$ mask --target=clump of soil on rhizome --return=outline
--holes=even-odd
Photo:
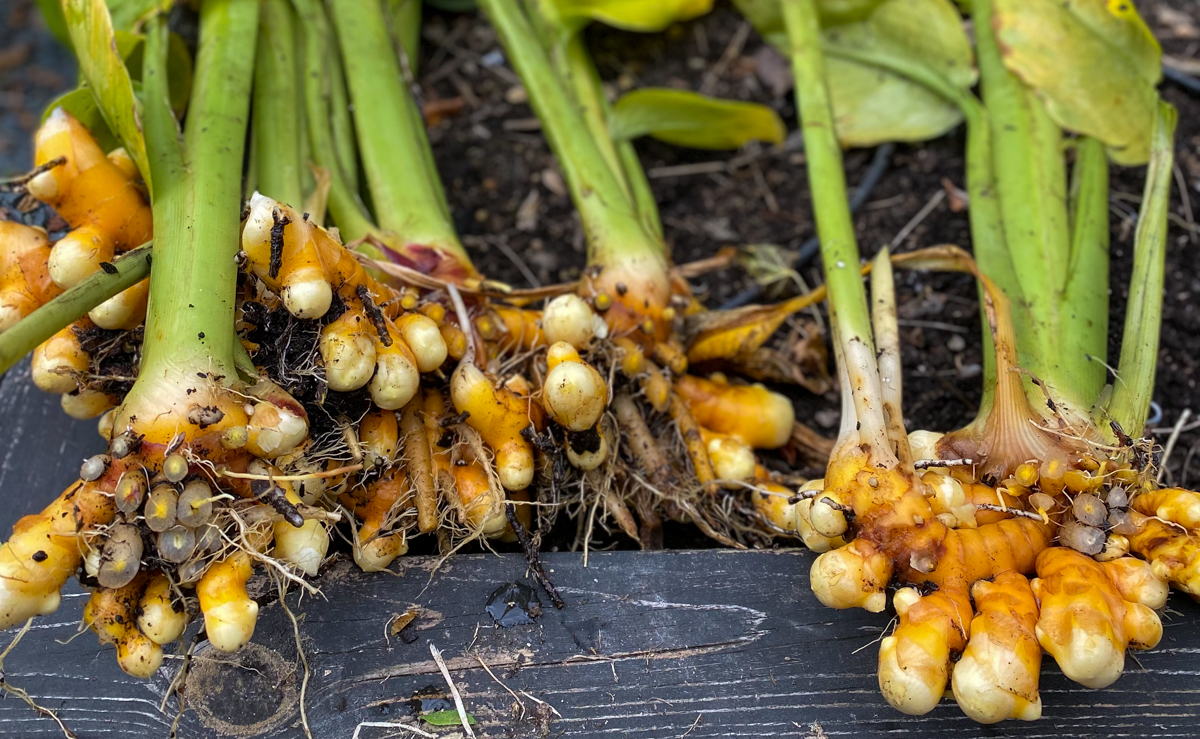
[[[756,146],[730,153],[678,149],[646,138],[636,144],[659,204],[668,241],[677,264],[708,257],[723,245],[772,244],[794,252],[815,233],[787,62],[760,38],[727,2],[718,2],[712,14],[657,35],[625,33],[594,24],[586,33],[589,46],[611,94],[647,85],[673,87],[770,105],[782,115],[792,135],[783,147]],[[437,122],[429,132],[459,230],[484,274],[521,286],[529,285],[528,272],[542,284],[576,278],[585,261],[583,236],[558,170],[521,86],[501,54],[493,32],[479,15],[429,14],[420,75],[424,102],[439,101],[462,110]],[[965,276],[899,272],[899,308],[903,346],[906,421],[909,429],[951,430],[972,419],[980,396],[980,327],[974,283]],[[956,193],[964,186],[962,128],[932,143],[897,147],[886,172],[854,221],[864,257],[888,243],[899,252],[941,243],[970,244],[967,216]],[[1190,352],[1188,337],[1200,332],[1200,314],[1191,295],[1200,293],[1200,252],[1193,247],[1200,234],[1187,226],[1189,212],[1177,188],[1174,194],[1160,367],[1156,397],[1165,412],[1155,432],[1169,431],[1181,412],[1196,403],[1200,361]],[[1115,169],[1112,180],[1113,271],[1111,357],[1118,356],[1136,211],[1145,169]],[[1169,54],[1187,58],[1200,51],[1200,10],[1183,0],[1137,3]],[[1200,180],[1200,101],[1168,83],[1163,95],[1181,110],[1177,162],[1193,194]],[[798,419],[833,437],[838,417],[836,391],[818,397],[800,390],[787,390],[796,402]],[[708,306],[717,307],[752,284],[745,272],[736,267],[696,279],[693,286]],[[1191,449],[1200,448],[1200,430],[1182,434],[1168,468],[1178,482],[1186,482]],[[666,530],[667,547],[709,546],[709,542],[690,527],[674,526]],[[846,154],[847,179],[851,186],[861,180],[874,152],[857,149]],[[571,547],[577,531],[572,524],[546,540],[546,549]],[[817,259],[798,269],[809,286],[822,282]],[[598,533],[592,546],[634,546],[627,538]],[[911,222],[935,196],[941,200],[914,226]],[[768,455],[767,464],[783,469],[784,461]]]

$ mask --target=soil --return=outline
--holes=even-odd
[[[718,2],[712,14],[654,36],[623,32],[594,23],[587,31],[588,45],[611,96],[642,86],[672,87],[769,105],[781,114],[792,134],[782,147],[753,145],[735,153],[675,148],[648,138],[635,142],[657,200],[676,263],[709,257],[722,245],[769,244],[794,253],[815,231],[787,65],[740,17],[729,2]],[[583,236],[549,150],[519,82],[505,64],[492,30],[473,15],[429,14],[420,77],[425,101],[462,99],[463,111],[432,126],[430,135],[459,229],[484,273],[519,286],[529,286],[528,272],[543,283],[573,279],[585,263]],[[911,429],[950,430],[973,419],[980,396],[981,333],[975,286],[967,276],[899,272],[898,296],[903,350],[906,425]],[[1200,97],[1165,82],[1161,94],[1180,110],[1176,162],[1188,193],[1173,192],[1159,370],[1155,398],[1163,413],[1153,432],[1161,444],[1184,411],[1196,407],[1199,364],[1188,337],[1200,329],[1199,233],[1192,219],[1191,200],[1200,195]],[[964,137],[962,128],[925,145],[897,145],[884,174],[855,218],[857,235],[864,258],[886,245],[899,252],[947,242],[970,247],[968,216],[955,195],[964,185]],[[1137,209],[1144,183],[1145,168],[1113,168],[1111,177],[1112,275],[1109,357],[1119,356]],[[1190,60],[1200,55],[1200,8],[1186,0],[1144,0],[1137,5],[1170,56]],[[734,267],[695,280],[692,285],[708,306],[718,307],[754,283],[743,269]],[[838,411],[836,391],[820,396],[793,390],[798,418],[830,436],[835,435]],[[1200,459],[1190,464],[1200,444],[1200,427],[1182,432],[1167,465],[1167,477],[1181,484],[1200,473]],[[859,182],[872,159],[872,150],[851,150],[844,156],[848,183]],[[816,259],[798,269],[809,286],[822,282]],[[518,215],[535,197],[537,220],[518,225]],[[916,217],[940,193],[948,193],[917,221]]]
[[[787,66],[724,0],[709,15],[656,35],[630,34],[595,25],[587,31],[588,44],[611,93],[647,86],[675,87],[770,105],[781,114],[793,134],[784,146],[751,146],[737,152],[684,151],[646,138],[636,144],[656,197],[676,263],[708,257],[723,245],[768,244],[793,253],[815,233]],[[521,287],[576,278],[585,261],[583,236],[560,175],[518,79],[507,66],[493,32],[477,14],[457,15],[428,11],[420,67],[420,92],[427,107],[453,111],[431,126],[430,137],[458,227],[480,270],[489,276]],[[898,272],[907,420],[908,427],[949,430],[973,418],[980,395],[980,325],[974,284],[966,276]],[[1200,362],[1191,340],[1200,333],[1200,233],[1192,223],[1192,196],[1200,196],[1200,98],[1165,82],[1162,95],[1180,110],[1177,156],[1179,183],[1173,194],[1159,372],[1155,398],[1163,413],[1152,430],[1161,444],[1186,410],[1200,409]],[[854,220],[864,257],[889,243],[897,252],[942,243],[970,246],[967,217],[955,193],[963,184],[963,134],[961,130],[921,146],[897,146],[884,173]],[[41,27],[31,0],[12,0],[0,25],[0,176],[29,168],[29,139],[43,105],[73,82],[70,58]],[[1118,356],[1137,205],[1145,170],[1114,168],[1112,175],[1112,296],[1110,357]],[[1190,0],[1144,0],[1137,4],[1169,55],[1187,60],[1200,56],[1200,9]],[[706,275],[692,284],[707,305],[719,306],[754,284],[745,271],[736,267]],[[839,417],[836,393],[818,396],[796,389],[797,417],[832,437]],[[1200,426],[1182,432],[1167,465],[1168,478],[1178,483],[1197,482]],[[847,182],[858,183],[872,158],[871,150],[854,150],[846,153]],[[666,546],[695,546],[703,543],[690,527],[667,529]],[[798,272],[809,286],[822,281],[818,264],[809,261]],[[771,300],[796,288],[785,285],[763,296]],[[915,220],[939,193],[948,194]],[[628,546],[617,537],[597,542]]]

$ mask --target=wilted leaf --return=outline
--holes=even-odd
[[[687,91],[659,88],[644,88],[627,93],[614,104],[609,124],[615,139],[630,139],[648,135],[674,145],[704,149],[735,149],[752,139],[778,144],[785,139],[786,129],[778,114],[764,105],[717,99]]]
[[[570,30],[577,30],[593,20],[624,30],[643,32],[655,32],[663,30],[675,23],[688,20],[703,15],[711,10],[713,0],[553,0],[560,19]]]
[[[436,726],[456,726],[462,724],[457,710],[442,710],[421,714],[420,718],[427,723]],[[476,724],[476,720],[471,714],[467,714],[467,720],[468,724],[472,725]]]
[[[103,0],[64,0],[64,16],[79,63],[81,73],[95,97],[98,107],[110,129],[120,140],[140,171],[147,185],[151,185],[147,154],[141,127],[140,104],[136,97],[130,76],[118,51],[110,18]]]
[[[1147,162],[1158,98],[1155,88],[1161,76],[1161,48],[1129,0],[995,0],[995,28],[1005,65],[1041,96],[1051,117],[1064,128],[1099,139],[1108,145],[1111,158],[1122,164],[1141,164]]]
[[[64,94],[47,105],[42,117],[43,122],[55,108],[61,107],[78,120],[83,126],[89,130],[101,148],[106,152],[119,147],[121,143],[109,129],[98,107],[90,89],[83,87]]]

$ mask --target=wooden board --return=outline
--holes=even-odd
[[[499,628],[484,609],[497,588],[514,581],[533,584],[517,555],[457,556],[439,568],[428,558],[406,558],[401,576],[365,575],[346,562],[334,564],[318,581],[323,597],[288,595],[311,671],[305,702],[308,723],[316,739],[414,737],[409,731],[372,725],[399,722],[416,726],[408,701],[423,687],[445,691],[445,682],[430,655],[430,643],[440,649],[481,737],[799,737],[834,736],[991,737],[1194,737],[1200,734],[1200,607],[1173,594],[1161,647],[1127,660],[1128,672],[1110,689],[1090,692],[1068,682],[1047,659],[1041,684],[1046,716],[1038,723],[978,726],[947,701],[927,717],[905,717],[887,706],[877,693],[875,642],[888,624],[889,616],[825,610],[809,592],[807,573],[813,555],[799,551],[745,552],[711,551],[593,553],[585,569],[579,554],[547,554],[546,567],[566,598],[567,608],[558,612],[547,604],[533,624]],[[56,712],[79,737],[166,737],[179,705],[174,697],[158,708],[182,659],[170,656],[154,680],[131,680],[116,668],[111,649],[99,647],[90,633],[71,640],[86,596],[75,587],[57,614],[39,620],[4,663],[5,679]],[[186,690],[188,706],[178,725],[178,737],[302,737],[299,696],[303,673],[290,620],[276,598],[266,593],[253,645],[232,657],[197,648]],[[17,371],[0,382],[0,520],[6,532],[17,514],[35,509],[71,479],[81,458],[101,447],[91,422],[71,423]],[[9,695],[0,701],[0,737],[61,737],[56,724]],[[391,619],[414,605],[421,609],[411,644],[388,633]],[[455,731],[421,725],[421,730],[448,736]],[[554,716],[525,693],[551,705],[561,716]]]

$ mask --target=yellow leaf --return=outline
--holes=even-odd
[[[151,186],[151,178],[146,149],[141,127],[140,104],[134,93],[132,81],[118,50],[110,17],[103,0],[63,0],[64,16],[82,75],[96,99],[97,105],[109,128],[120,140],[140,171],[147,186]]]
[[[1130,0],[995,0],[995,28],[1005,65],[1041,96],[1051,117],[1064,128],[1099,139],[1107,145],[1111,157],[1120,164],[1141,164],[1147,162],[1157,103],[1156,86],[1161,76],[1161,49]]]
[[[598,21],[614,27],[630,31],[647,32],[661,31],[674,24],[704,15],[711,10],[713,0],[553,0],[560,18],[569,27],[576,30],[591,21]]]
[[[777,144],[783,142],[787,130],[777,113],[765,105],[717,99],[691,92],[661,88],[644,88],[627,93],[614,104],[610,119],[611,134],[617,139],[629,139],[647,135],[675,145],[703,149],[735,149],[753,139]]]

